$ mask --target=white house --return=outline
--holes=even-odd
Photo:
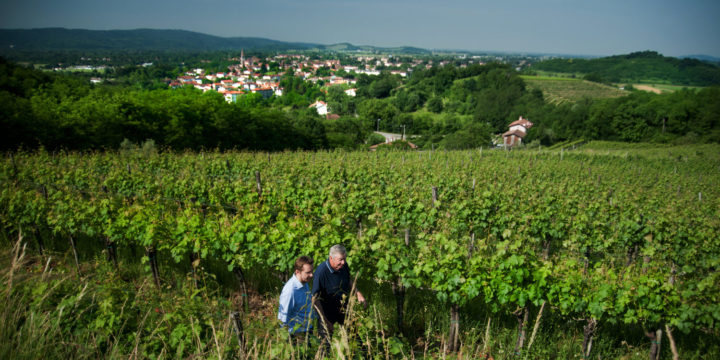
[[[326,115],[328,112],[328,107],[326,103],[322,101],[319,100],[309,106],[310,107],[315,107],[315,108],[319,115]]]
[[[232,103],[237,102],[237,99],[244,93],[241,91],[224,91],[223,94],[225,99],[228,103]]]
[[[356,96],[356,89],[354,88],[349,89],[345,90],[345,94],[349,96],[354,97]]]

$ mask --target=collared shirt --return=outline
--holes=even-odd
[[[309,331],[312,327],[310,322],[313,316],[312,305],[312,298],[309,285],[307,283],[303,284],[298,280],[296,275],[293,275],[284,286],[280,296],[279,305],[278,318],[288,329],[290,333],[303,332]]]
[[[322,309],[327,320],[332,323],[342,323],[344,319],[347,299],[350,293],[351,287],[349,268],[346,263],[340,270],[335,271],[329,266],[329,261],[326,261],[317,267],[314,276],[312,295],[317,296],[319,304]]]

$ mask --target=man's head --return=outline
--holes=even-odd
[[[344,266],[346,262],[347,250],[341,245],[335,245],[330,248],[329,254],[329,263],[331,268],[336,271],[340,270]]]
[[[295,271],[295,275],[301,283],[308,283],[313,276],[313,261],[311,257],[305,256],[301,256],[296,259],[294,266]]]

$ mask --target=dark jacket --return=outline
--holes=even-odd
[[[351,290],[350,271],[347,263],[339,271],[335,271],[330,267],[328,259],[316,268],[313,284],[312,295],[317,298],[316,305],[320,316],[331,323],[343,323],[347,304],[347,299]]]

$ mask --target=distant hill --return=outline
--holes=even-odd
[[[326,45],[318,45],[316,48],[329,51],[342,51],[346,52],[351,51],[367,51],[369,52],[381,50],[385,52],[408,54],[429,54],[432,52],[430,50],[413,47],[400,47],[384,48],[372,46],[364,45],[353,45],[349,43],[338,43],[340,44]]]
[[[672,57],[666,57],[654,51],[645,51],[628,54],[594,59],[553,59],[540,62],[533,65],[533,69],[563,73],[572,73],[588,75],[605,82],[620,82],[637,83],[641,82],[668,83],[680,85],[703,86],[720,85],[720,67],[714,64],[691,58],[680,59]]]
[[[221,37],[183,30],[163,30],[147,29],[125,30],[93,30],[54,28],[42,29],[0,29],[0,55],[15,52],[65,51],[216,51],[245,49],[250,50],[277,51],[314,49],[334,51],[380,51],[400,53],[429,53],[428,50],[409,47],[387,48],[368,46],[355,46],[347,43],[332,45],[327,45],[311,43],[287,42],[255,37]]]
[[[0,29],[0,48],[4,51],[11,49],[23,51],[114,50],[125,50],[172,51],[176,50],[197,51],[231,50],[244,48],[261,49],[305,49],[315,47],[319,44],[295,43],[290,43],[261,38],[245,37],[224,38],[200,33],[182,30],[161,30],[147,29],[125,30],[91,30],[56,28],[47,28],[43,29],[15,30]]]
[[[685,58],[698,59],[698,60],[720,64],[720,58],[707,55],[697,54],[695,55],[691,55],[683,56],[680,58]]]

